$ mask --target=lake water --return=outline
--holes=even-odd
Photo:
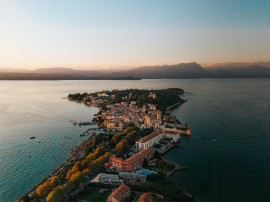
[[[85,121],[91,120],[97,109],[63,99],[70,93],[82,92],[92,92],[105,89],[117,89],[136,88],[155,89],[171,87],[183,88],[186,92],[184,96],[188,101],[176,110],[174,112],[180,120],[191,123],[192,137],[183,137],[179,148],[175,148],[164,157],[179,164],[189,166],[191,169],[177,172],[170,177],[174,182],[182,186],[185,190],[203,201],[269,201],[270,191],[270,79],[184,79],[182,80],[151,80],[129,81],[0,81],[0,202],[9,202],[19,197],[47,175],[56,167],[64,161],[68,155],[70,145],[78,144],[85,138],[78,135],[88,127],[81,128],[73,126],[70,120]],[[37,139],[30,140],[33,135]]]

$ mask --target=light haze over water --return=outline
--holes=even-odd
[[[11,201],[21,196],[59,165],[64,162],[69,153],[70,145],[79,144],[85,137],[79,137],[80,132],[86,129],[73,126],[70,120],[85,121],[91,120],[97,109],[63,99],[70,93],[94,92],[100,90],[125,89],[129,88],[152,89],[158,89],[172,87],[177,87],[186,90],[183,98],[189,100],[174,112],[181,121],[191,123],[192,134],[190,138],[183,137],[179,148],[172,149],[165,157],[170,160],[183,165],[189,166],[190,170],[180,171],[174,174],[171,179],[197,198],[203,201],[269,201],[270,195],[270,101],[270,79],[183,79],[181,80],[147,80],[125,81],[0,81],[0,127],[0,202]],[[33,135],[37,139],[30,140]]]

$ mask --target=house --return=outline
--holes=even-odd
[[[115,121],[111,120],[112,121],[107,121],[106,124],[106,128],[109,129],[115,129],[116,124]]]
[[[146,192],[142,194],[141,194],[138,200],[136,201],[139,202],[153,202],[153,196],[152,198],[151,193],[146,193]]]
[[[98,93],[97,96],[100,97],[108,97],[110,95],[107,95],[107,94],[103,92],[104,93]]]
[[[129,198],[130,194],[130,187],[126,186],[128,185],[123,184],[119,186],[119,187],[112,191],[112,193],[108,196],[107,201],[108,202],[125,202],[123,201],[127,198]]]
[[[156,94],[151,92],[150,93],[148,97],[154,99],[156,98]]]

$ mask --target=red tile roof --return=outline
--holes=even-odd
[[[153,199],[150,193],[143,193],[143,195],[142,193],[137,201],[138,202],[153,202]]]
[[[113,198],[120,202],[121,201],[130,193],[130,189],[127,185],[123,184],[121,185],[110,194],[108,198],[109,200],[107,201],[109,201]]]

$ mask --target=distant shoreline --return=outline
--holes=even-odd
[[[77,81],[75,80],[82,81],[91,81],[108,80],[112,81],[115,80],[122,81],[120,80],[126,81],[131,80],[161,80],[165,79],[168,80],[172,80],[191,79],[189,80],[196,79],[221,79],[219,80],[229,79],[270,79],[270,77],[191,77],[171,78],[141,78],[129,77],[109,78],[105,77],[91,78],[83,78],[77,77],[79,78],[75,78],[57,77],[56,79],[54,75],[52,78],[48,77],[37,78],[31,77],[24,77],[22,78],[21,76],[17,77],[7,77],[0,73],[0,81],[63,81]]]
[[[130,76],[109,77],[95,77],[79,75],[65,74],[61,75],[57,74],[40,74],[22,73],[0,73],[0,80],[141,80],[141,78]]]

